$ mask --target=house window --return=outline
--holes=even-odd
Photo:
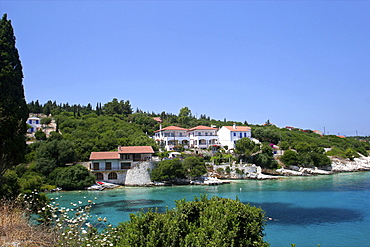
[[[108,180],[116,180],[117,178],[117,173],[113,172],[112,172],[108,174]]]
[[[233,135],[236,136],[236,133],[234,131]]]
[[[180,131],[179,136],[182,137],[182,133]]]
[[[96,179],[97,180],[103,180],[103,174],[101,173],[95,173]]]
[[[125,163],[121,163],[121,169],[130,169],[131,167],[131,163],[127,162]]]
[[[241,131],[239,136],[241,137],[239,138],[242,138],[242,134]]]
[[[99,170],[99,163],[98,162],[94,162],[93,165],[92,169],[93,167],[93,170]]]
[[[121,160],[129,160],[130,159],[130,155],[128,154],[121,154],[120,157],[121,155]]]
[[[245,131],[244,136],[245,137],[247,137],[247,133]]]
[[[112,163],[110,162],[106,162],[105,167],[106,170],[112,170]]]
[[[201,132],[198,132],[198,136],[201,136]]]
[[[36,120],[36,124],[39,124],[39,120]]]
[[[134,160],[136,161],[141,160],[141,154],[134,154]]]
[[[32,124],[32,120],[29,120],[29,124]]]

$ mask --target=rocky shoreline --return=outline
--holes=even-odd
[[[318,168],[316,167],[312,168],[308,168],[293,166],[286,168],[277,169],[275,174],[285,176],[299,176],[322,175],[329,175],[344,172],[353,172],[366,171],[370,171],[370,157],[361,156],[360,158],[355,158],[353,161],[341,159],[334,157],[330,157],[332,162],[331,166],[324,167]]]
[[[140,186],[144,187],[149,186],[161,186],[184,185],[219,185],[229,183],[233,180],[244,180],[248,179],[257,180],[268,180],[281,179],[293,176],[305,176],[326,175],[330,175],[343,172],[349,172],[370,171],[370,157],[361,156],[360,158],[355,158],[353,161],[341,159],[334,157],[330,157],[331,161],[332,161],[331,166],[317,168],[317,167],[308,168],[296,166],[292,166],[275,170],[262,169],[259,166],[247,164],[232,164],[230,167],[231,172],[228,174],[220,174],[216,172],[217,168],[225,169],[228,165],[214,165],[212,171],[208,172],[207,177],[203,177],[198,180],[179,179],[171,182],[152,182],[150,179],[150,172],[153,167],[153,165],[147,162],[131,170],[127,180],[127,183],[122,186]]]

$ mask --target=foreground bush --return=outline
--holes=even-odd
[[[118,228],[119,241],[117,242],[117,246],[219,246],[270,246],[263,239],[264,214],[262,210],[242,203],[236,200],[214,197],[208,199],[206,195],[186,203],[184,199],[176,202],[176,208],[169,210],[163,214],[155,212],[139,213],[131,216],[130,221],[121,223]]]
[[[112,227],[106,218],[99,217],[95,219],[90,214],[90,209],[98,198],[90,199],[85,198],[75,203],[71,202],[71,208],[59,207],[58,198],[51,198],[51,203],[44,206],[39,204],[36,208],[34,204],[42,199],[36,191],[18,198],[19,203],[9,203],[5,201],[0,201],[0,233],[2,237],[0,241],[1,246],[15,244],[22,246],[92,246],[96,247],[103,246],[135,246],[140,247],[144,246],[161,247],[174,246],[178,247],[185,246],[269,246],[263,239],[264,214],[262,210],[242,203],[236,200],[214,197],[208,199],[205,195],[188,202],[184,199],[176,202],[176,208],[168,210],[164,213],[151,212],[132,214],[129,221],[120,223],[118,227]],[[39,225],[30,224],[30,215],[36,210],[41,219]]]

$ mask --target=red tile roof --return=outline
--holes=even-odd
[[[162,123],[162,119],[159,117],[153,117],[153,119],[159,123]]]
[[[140,153],[143,154],[154,153],[154,152],[151,146],[119,146],[118,149],[118,153],[122,154],[123,153],[129,154],[127,153],[133,154],[137,153],[136,154]]]
[[[235,130],[233,126],[223,126],[226,128],[231,131],[251,131],[251,128],[246,126],[235,126]]]
[[[219,130],[216,128],[205,126],[200,125],[189,129],[188,131],[199,130]]]
[[[90,160],[97,160],[114,159],[119,159],[119,153],[117,152],[92,152],[90,156]]]
[[[154,131],[157,132],[158,132],[166,130],[173,130],[171,131],[176,130],[180,130],[187,131],[188,129],[183,128],[175,126],[169,126],[164,128],[163,128],[160,130]]]
[[[154,152],[151,146],[119,146],[118,148],[118,152],[92,152],[90,156],[90,160],[99,160],[114,159],[118,159],[120,158],[119,154],[147,154],[154,153]]]

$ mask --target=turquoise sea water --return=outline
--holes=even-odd
[[[357,173],[345,173],[327,176],[301,177],[288,178],[281,180],[267,180],[263,181],[249,180],[234,181],[230,184],[215,186],[184,186],[162,187],[125,187],[120,189],[101,191],[64,192],[50,193],[49,197],[57,198],[61,205],[70,206],[70,202],[86,204],[89,199],[97,198],[96,203],[92,209],[91,214],[106,217],[110,223],[116,225],[120,222],[128,220],[131,213],[152,208],[158,208],[158,212],[165,211],[166,207],[171,208],[175,206],[175,201],[184,198],[188,200],[193,200],[195,195],[206,193],[210,196],[217,196],[234,199],[238,197],[240,201],[260,207],[266,211],[266,216],[275,219],[267,222],[265,229],[265,239],[273,246],[289,246],[294,242],[298,247],[305,246],[337,247],[351,246],[360,247],[370,246],[370,172],[359,172]]]

